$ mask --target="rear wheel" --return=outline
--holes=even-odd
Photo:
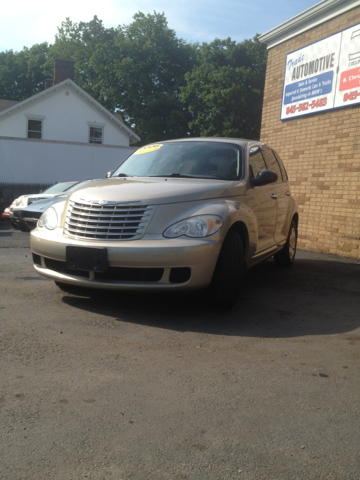
[[[215,302],[218,306],[231,307],[235,305],[239,296],[244,275],[244,249],[240,236],[237,232],[231,231],[227,234],[222,246],[209,290],[211,296],[211,300]]]
[[[296,221],[292,220],[288,236],[287,241],[282,250],[274,255],[274,259],[276,264],[280,266],[290,266],[294,263],[296,251],[297,241],[297,228]]]

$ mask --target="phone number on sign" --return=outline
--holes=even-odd
[[[287,115],[297,113],[295,112],[300,112],[310,110],[317,108],[325,107],[327,104],[327,98],[325,97],[317,100],[313,100],[312,102],[304,102],[299,104],[298,106],[294,105],[290,107],[287,107],[286,112]]]
[[[344,98],[343,96],[343,101],[345,102],[349,100],[356,100],[359,95],[360,97],[360,92],[356,91],[353,91],[349,93],[345,93]]]

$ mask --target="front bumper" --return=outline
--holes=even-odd
[[[146,290],[153,289],[188,290],[206,287],[210,283],[221,247],[221,237],[217,234],[207,238],[195,239],[184,237],[176,239],[167,239],[160,236],[156,237],[148,235],[139,240],[129,241],[81,241],[64,235],[62,229],[57,229],[51,233],[44,228],[37,228],[31,232],[31,246],[35,270],[41,275],[57,282],[92,288],[118,290]],[[74,271],[66,269],[66,246],[97,247],[107,247],[108,265],[108,272],[101,274],[89,271]]]

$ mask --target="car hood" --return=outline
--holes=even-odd
[[[204,179],[168,178],[111,178],[101,181],[96,182],[96,184],[83,187],[79,189],[71,195],[71,200],[79,202],[83,201],[90,202],[117,202],[136,203],[144,205],[151,204],[164,204],[200,200],[220,198],[245,194],[245,182],[241,181],[229,181]]]
[[[59,193],[54,193],[50,194],[42,193],[30,195],[25,196],[28,197],[28,204],[41,200],[47,199],[51,199],[60,195],[61,195],[61,192],[57,192]]]
[[[70,195],[59,194],[55,196],[45,199],[37,200],[32,203],[27,207],[22,209],[23,212],[45,212],[50,206],[63,200],[68,198]]]

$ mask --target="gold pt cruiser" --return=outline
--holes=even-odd
[[[93,182],[75,191],[69,198],[50,207],[41,217],[36,228],[31,234],[31,245],[34,267],[39,274],[54,280],[61,289],[68,291],[75,287],[120,290],[187,290],[209,287],[214,303],[230,307],[236,302],[246,269],[271,256],[281,266],[289,266],[294,262],[297,239],[298,213],[296,204],[290,193],[288,177],[279,155],[267,145],[255,141],[227,138],[200,138],[166,141],[145,146],[137,150],[106,179]]]

